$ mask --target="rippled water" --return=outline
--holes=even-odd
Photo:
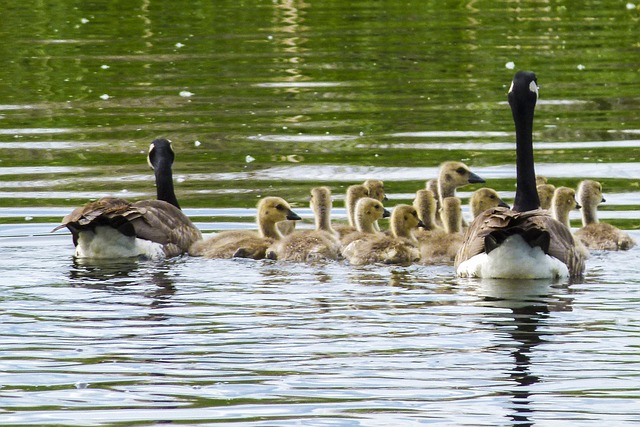
[[[595,178],[603,182],[606,199],[599,216],[640,238],[640,92],[637,85],[638,7],[630,2],[445,2],[437,3],[306,1],[98,2],[23,3],[3,9],[0,131],[0,425],[144,425],[166,423],[232,425],[630,425],[638,422],[640,324],[637,317],[640,281],[636,266],[640,250],[592,254],[585,279],[573,282],[495,282],[456,279],[451,266],[352,267],[342,262],[307,265],[239,260],[215,261],[184,257],[163,262],[128,261],[89,263],[74,261],[70,235],[49,232],[73,207],[107,194],[135,199],[154,197],[153,177],[144,161],[149,142],[158,135],[172,139],[177,153],[174,174],[180,204],[204,232],[253,227],[254,206],[260,196],[277,194],[287,198],[310,227],[309,189],[316,184],[330,185],[334,194],[333,219],[344,221],[343,194],[347,186],[371,177],[384,179],[391,205],[409,201],[444,160],[464,160],[509,202],[514,197],[514,135],[505,93],[516,68],[536,70],[541,88],[534,129],[537,171],[555,184],[575,187],[582,178]],[[476,185],[458,192],[465,204]],[[579,226],[579,212],[571,212],[572,226]]]

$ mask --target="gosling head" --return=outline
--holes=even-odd
[[[277,197],[266,197],[261,199],[258,205],[258,216],[260,220],[272,223],[280,222],[286,220],[301,220],[300,216],[293,212],[290,206],[283,198]]]
[[[537,185],[537,191],[540,203],[540,208],[548,210],[551,209],[552,200],[556,187],[551,184],[546,183]]]
[[[566,187],[559,187],[555,190],[552,202],[552,207],[551,209],[553,217],[567,226],[570,227],[569,215],[571,210],[576,209],[580,209],[581,207],[577,202],[575,198],[575,192],[573,189]]]
[[[484,183],[485,180],[470,170],[468,166],[461,162],[452,161],[448,161],[441,164],[438,181],[438,188],[440,197],[447,197],[447,194],[451,195],[452,194],[451,190],[472,183]]]
[[[598,181],[590,180],[585,180],[579,183],[577,194],[577,199],[583,206],[591,208],[596,207],[601,203],[606,201],[602,194],[602,185]]]
[[[380,201],[369,197],[358,199],[356,206],[356,225],[359,231],[370,232],[372,231],[372,226],[378,219],[389,217],[391,213],[387,210],[386,210]]]
[[[388,200],[385,192],[384,185],[383,181],[379,180],[372,179],[368,179],[362,184],[367,188],[368,192],[368,197],[373,198],[382,202]]]
[[[470,199],[469,203],[471,208],[472,214],[474,218],[490,208],[499,207],[509,208],[509,205],[507,204],[501,199],[496,191],[490,188],[485,187],[475,191]]]
[[[425,224],[419,219],[417,210],[413,205],[400,204],[395,207],[391,215],[391,224],[392,234],[397,237],[412,237],[411,232],[414,229],[418,227],[425,227]]]

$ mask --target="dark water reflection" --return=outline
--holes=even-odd
[[[533,69],[542,85],[534,129],[537,171],[557,185],[575,186],[583,177],[601,180],[607,200],[600,217],[630,231],[638,241],[640,101],[637,82],[637,5],[602,1],[541,3],[312,1],[301,0],[188,2],[120,1],[63,1],[46,5],[28,0],[3,8],[0,80],[0,404],[0,425],[133,425],[167,423],[265,426],[308,425],[632,425],[639,419],[638,400],[638,247],[626,253],[593,253],[583,282],[481,282],[455,279],[451,266],[353,267],[340,263],[305,265],[240,260],[210,261],[184,257],[164,262],[75,262],[69,235],[48,233],[72,207],[107,194],[136,199],[154,197],[153,177],[144,160],[150,141],[158,136],[172,138],[177,155],[173,173],[181,204],[204,232],[252,227],[257,198],[275,194],[286,197],[304,218],[301,228],[311,227],[308,193],[318,182],[333,188],[335,220],[344,221],[344,189],[367,178],[383,178],[391,204],[408,202],[444,160],[464,160],[509,202],[514,192],[513,126],[505,95],[515,69]],[[467,201],[475,186],[460,191],[468,217]],[[572,226],[579,225],[579,212],[571,213]]]

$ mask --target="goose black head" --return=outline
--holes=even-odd
[[[175,155],[171,145],[171,142],[166,139],[155,139],[151,144],[149,148],[147,159],[148,163],[151,168],[155,170],[161,162],[166,162],[170,165],[172,164],[175,158]]]
[[[514,109],[520,110],[524,107],[530,107],[536,104],[538,97],[538,89],[537,78],[535,73],[527,71],[518,71],[514,76],[508,95],[508,99],[510,106]]]

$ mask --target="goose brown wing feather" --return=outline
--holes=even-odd
[[[584,270],[585,266],[583,257],[576,248],[574,239],[569,229],[561,223],[552,218],[548,212],[540,209],[530,211],[520,212],[500,207],[495,207],[484,212],[475,219],[465,233],[464,242],[456,255],[455,266],[483,252],[490,252],[492,243],[498,245],[509,236],[515,234],[520,234],[531,244],[540,246],[546,253],[566,264],[572,276],[580,275]]]
[[[162,244],[168,257],[175,256],[187,251],[191,244],[202,238],[200,231],[196,228],[188,217],[179,209],[167,202],[156,200],[148,200],[131,203],[123,199],[106,197],[87,204],[74,210],[63,219],[62,223],[52,231],[67,227],[71,232],[76,243],[79,231],[92,229],[98,226],[111,226],[127,236],[135,236],[142,239]]]

